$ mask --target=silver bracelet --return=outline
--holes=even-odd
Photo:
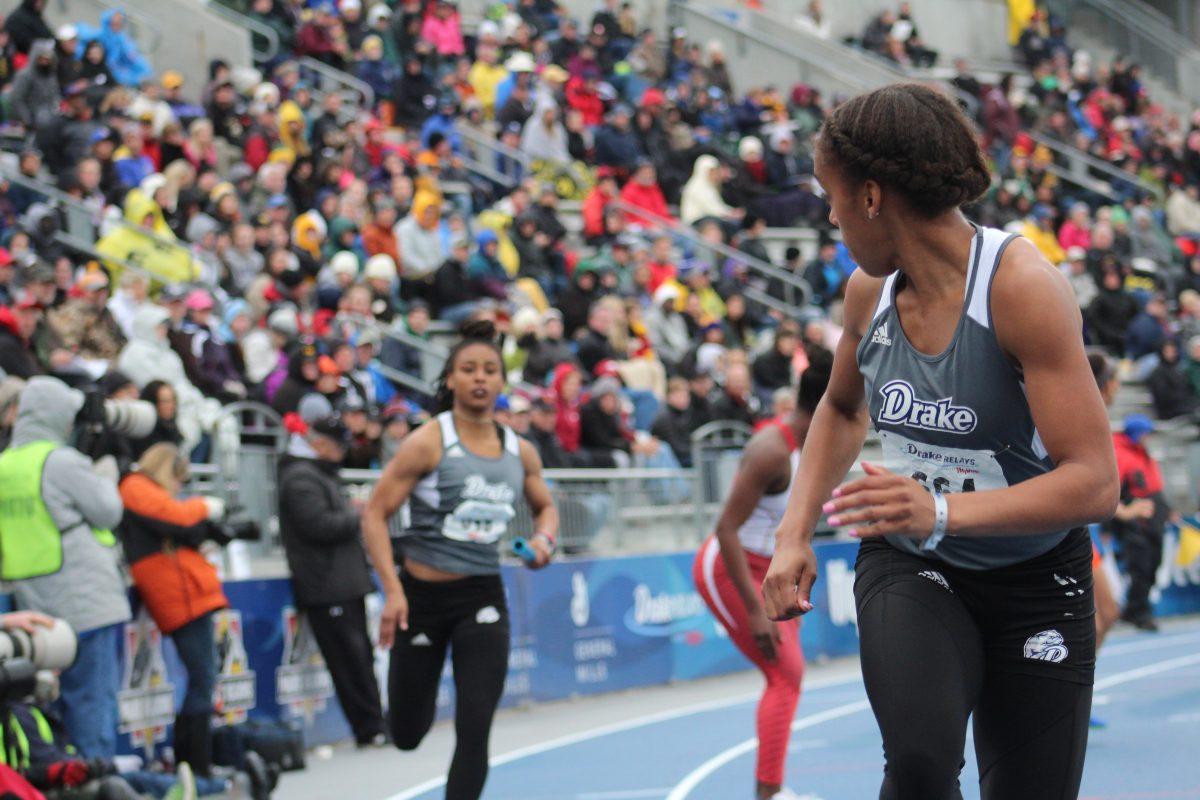
[[[946,535],[948,524],[948,503],[945,495],[940,492],[933,492],[935,519],[932,534],[921,543],[921,551],[933,551]]]

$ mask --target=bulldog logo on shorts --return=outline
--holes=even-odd
[[[1057,663],[1064,661],[1068,654],[1068,649],[1064,643],[1064,639],[1059,631],[1052,629],[1043,631],[1028,638],[1024,645],[1024,655],[1027,659],[1046,661]]]

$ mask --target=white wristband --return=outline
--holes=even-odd
[[[921,550],[926,551],[931,551],[935,549],[947,533],[948,521],[948,503],[946,497],[940,492],[933,492],[935,519],[932,534],[921,543]]]

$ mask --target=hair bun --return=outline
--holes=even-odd
[[[468,320],[460,325],[459,330],[460,336],[465,339],[476,339],[490,341],[494,340],[497,332],[495,324],[491,321],[487,320]]]

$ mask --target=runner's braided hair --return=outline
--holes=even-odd
[[[991,178],[970,123],[952,99],[923,85],[909,83],[890,85],[853,98],[840,105],[826,119],[820,131],[820,144],[840,167],[847,178],[857,183],[870,179],[901,194],[915,211],[930,217],[974,201],[988,189]]]
[[[503,361],[502,351],[496,340],[496,329],[493,323],[487,320],[476,320],[463,323],[459,329],[461,338],[448,355],[435,385],[435,414],[453,409],[454,395],[447,385],[447,379],[453,370],[456,358],[466,347],[477,344],[481,344],[491,347]]]

